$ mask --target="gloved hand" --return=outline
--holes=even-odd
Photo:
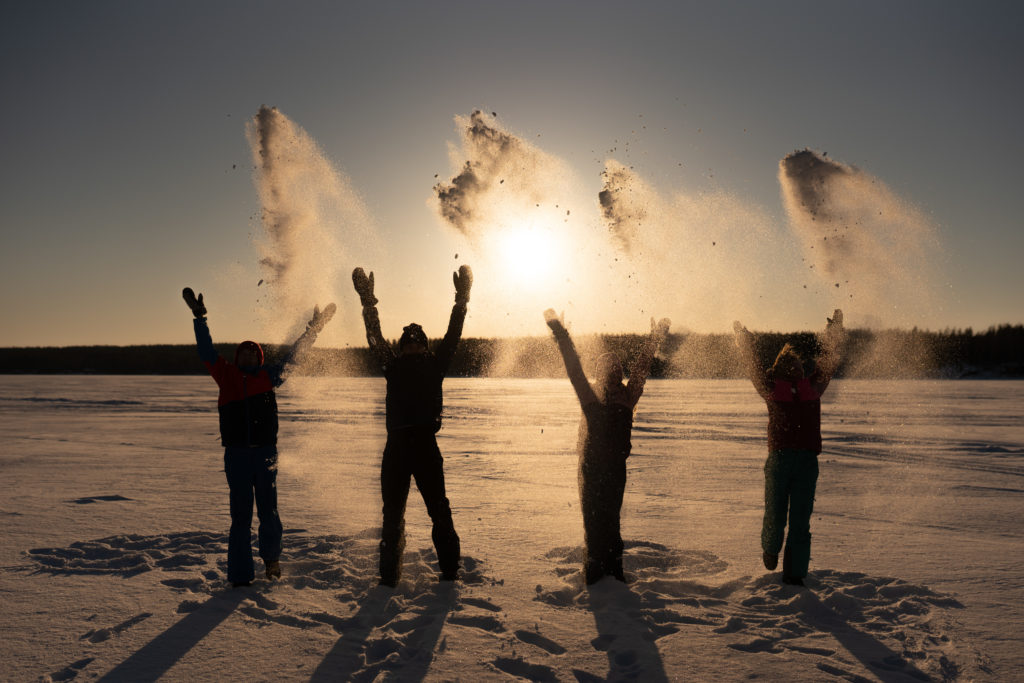
[[[187,287],[182,290],[183,297],[196,319],[204,318],[207,314],[207,310],[204,303],[202,293],[198,294],[198,299],[191,288]]]
[[[835,309],[832,318],[827,318],[827,325],[826,330],[831,330],[835,328],[842,329],[843,325],[843,314],[841,309]]]
[[[356,267],[353,272],[352,277],[355,289],[359,295],[363,306],[374,306],[379,301],[374,295],[374,276],[372,270],[368,277],[362,268]]]
[[[554,309],[550,309],[545,310],[543,315],[548,326],[553,330],[564,329],[564,310],[561,315],[557,314]]]
[[[307,328],[318,334],[331,319],[334,315],[336,311],[336,305],[332,302],[322,311],[315,305],[313,315],[307,324]]]
[[[738,321],[734,321],[733,326],[735,337],[735,345],[742,350],[746,347],[744,346],[749,343],[753,336],[742,323]]]
[[[663,341],[667,335],[671,324],[670,318],[663,318],[656,323],[653,317],[651,319],[651,334],[659,343]]]
[[[470,296],[470,290],[472,285],[473,279],[472,271],[468,265],[461,265],[457,273],[453,273],[453,280],[456,292],[455,297],[456,303],[464,304],[468,303]]]

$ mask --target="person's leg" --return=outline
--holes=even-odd
[[[809,527],[811,518],[818,474],[818,464],[817,457],[812,451],[795,452],[792,457],[794,462],[789,505],[789,520],[784,559],[783,578],[801,579],[807,575],[810,555],[811,536]]]
[[[766,568],[773,569],[783,544],[787,517],[789,490],[787,459],[784,451],[770,451],[764,466],[765,482],[765,507],[762,527],[761,540]]]
[[[625,465],[613,467],[602,467],[597,464],[589,463],[581,467],[581,509],[583,514],[586,555],[584,571],[586,583],[591,584],[608,575],[624,580],[622,569],[623,544],[620,531],[620,513],[625,483]]]
[[[229,487],[229,501],[231,521],[228,546],[228,580],[234,583],[250,583],[254,577],[254,567],[250,534],[254,496],[252,468],[247,448],[230,448],[225,449],[225,472]]]
[[[410,473],[406,464],[408,457],[398,440],[389,437],[382,460],[381,473],[381,485],[383,512],[379,566],[381,584],[392,586],[397,585],[401,574],[401,563],[405,545],[404,516],[410,481]]]
[[[621,535],[621,510],[626,482],[626,462],[622,460],[611,465],[604,478],[602,498],[604,502],[603,524],[605,528],[606,542],[606,555],[604,559],[604,574],[613,576],[620,581],[626,582],[623,571],[623,559],[624,545]]]
[[[414,457],[416,464],[413,470],[413,475],[432,522],[432,538],[438,558],[442,579],[453,580],[457,577],[460,561],[460,540],[454,528],[450,504],[446,492],[443,469],[443,458],[437,446],[435,436],[432,434],[424,437],[417,445]]]
[[[259,524],[258,534],[259,544],[259,553],[270,574],[274,568],[279,577],[279,570],[275,568],[282,551],[282,524],[279,518],[276,483],[278,463],[277,447],[269,447],[265,449],[254,449],[254,480],[255,500]]]

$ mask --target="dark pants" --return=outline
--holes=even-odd
[[[586,583],[591,585],[605,576],[612,576],[624,582],[622,559],[624,547],[620,530],[620,515],[626,480],[626,468],[625,459],[616,458],[616,462],[596,462],[596,457],[594,463],[585,459],[580,463],[579,482],[581,506],[583,515],[586,555],[584,571]]]
[[[410,478],[414,478],[432,521],[432,537],[443,578],[454,578],[458,570],[460,558],[460,540],[454,529],[449,501],[446,497],[442,459],[433,431],[404,432],[389,434],[382,461],[381,476],[381,487],[383,503],[383,520],[380,547],[380,577],[382,584],[396,585],[401,575],[401,562],[405,544],[404,517],[410,485]]]
[[[251,543],[251,528],[254,499],[259,520],[258,539],[260,556],[264,561],[277,560],[282,552],[282,525],[278,516],[276,480],[277,468],[277,450],[275,446],[260,447],[228,447],[225,451],[224,461],[229,490],[231,522],[228,547],[228,580],[232,582],[246,582],[254,580],[254,566]]]
[[[809,529],[818,475],[818,460],[814,451],[793,449],[771,450],[765,465],[765,509],[762,532],[762,547],[764,551],[777,555],[782,548],[788,513],[788,532],[785,539],[785,554],[783,571],[786,576],[794,578],[806,577],[810,556],[811,533]]]

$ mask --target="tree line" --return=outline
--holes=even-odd
[[[923,378],[1024,377],[1024,326],[1005,324],[976,333],[970,328],[938,331],[850,329],[842,350],[843,362],[836,376],[855,378]],[[158,374],[173,375],[206,374],[194,345],[167,345],[34,347],[0,347],[0,373],[75,374]],[[549,336],[506,338],[463,338],[450,368],[451,376],[564,377],[564,369],[555,344]],[[670,333],[651,368],[652,378],[741,378],[746,376],[730,334]],[[297,364],[297,374],[332,376],[376,376],[382,373],[369,348],[314,348]],[[633,334],[579,335],[574,338],[587,371],[602,352],[616,352],[627,367],[646,337]],[[815,333],[755,333],[755,349],[763,366],[770,367],[775,355],[785,342],[791,342],[805,359],[814,359],[819,344]],[[268,344],[264,346],[269,363],[285,358],[289,347]],[[235,344],[215,344],[219,353],[230,361],[234,356]]]

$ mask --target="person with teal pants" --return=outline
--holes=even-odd
[[[764,567],[775,570],[785,535],[782,578],[785,584],[802,586],[809,567],[811,538],[810,523],[818,475],[817,457],[822,449],[820,422],[820,399],[839,363],[839,348],[843,340],[842,311],[836,309],[820,339],[821,352],[810,375],[806,376],[803,361],[790,344],[785,343],[768,372],[761,367],[754,351],[754,336],[739,322],[734,322],[736,342],[749,376],[768,408],[768,456],[765,466],[765,508],[761,537]]]

